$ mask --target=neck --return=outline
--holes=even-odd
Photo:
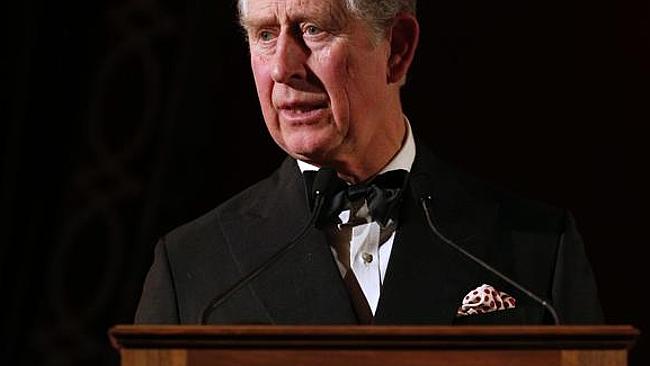
[[[336,170],[340,178],[350,183],[356,184],[365,182],[371,179],[375,176],[398,154],[406,139],[406,123],[400,113],[399,123],[393,123],[394,128],[389,131],[385,130],[381,130],[382,138],[373,139],[365,151],[355,151],[348,155],[352,157],[351,159],[342,159],[339,161],[333,162],[330,166]]]

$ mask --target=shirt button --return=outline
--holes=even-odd
[[[364,262],[364,263],[368,264],[372,262],[373,260],[373,255],[369,253],[365,252],[362,254],[362,258]]]

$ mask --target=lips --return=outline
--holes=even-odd
[[[314,101],[293,101],[295,102],[285,103],[278,105],[278,113],[283,119],[289,122],[301,124],[311,124],[317,122],[326,112],[328,105],[326,102]]]

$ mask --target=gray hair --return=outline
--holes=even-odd
[[[351,15],[366,22],[371,28],[376,39],[380,39],[386,35],[387,30],[391,27],[393,19],[400,13],[405,13],[416,14],[416,0],[341,0],[344,4]],[[240,17],[244,14],[246,0],[238,0],[238,6]]]
[[[385,36],[387,31],[391,26],[394,18],[400,13],[405,13],[416,14],[416,0],[343,0],[347,8],[351,14],[364,21],[371,27],[376,39],[380,39]]]

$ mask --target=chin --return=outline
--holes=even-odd
[[[298,159],[314,165],[320,166],[327,165],[327,162],[331,160],[329,157],[330,155],[326,149],[313,147],[308,149],[304,148],[298,149],[285,149],[286,152],[291,156],[296,159]]]
[[[287,135],[284,139],[285,144],[280,144],[280,146],[292,156],[302,156],[310,158],[317,158],[329,155],[336,145],[337,139],[329,134],[316,133],[300,134]]]

